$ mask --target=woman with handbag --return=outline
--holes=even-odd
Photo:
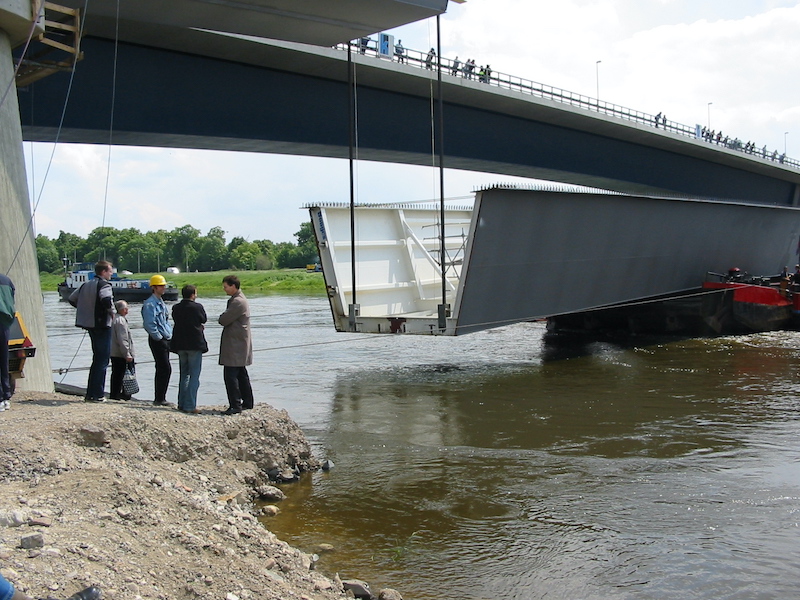
[[[128,370],[135,373],[134,348],[131,334],[126,316],[129,311],[128,303],[122,299],[114,303],[116,311],[112,322],[111,349],[111,364],[112,368],[110,386],[110,399],[130,400],[132,395],[123,390],[123,379]]]

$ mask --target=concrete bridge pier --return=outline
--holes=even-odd
[[[39,13],[39,0],[0,0],[0,111],[0,218],[0,270],[13,280],[16,288],[16,308],[22,315],[36,349],[36,356],[27,360],[24,369],[25,378],[17,380],[17,390],[54,391],[38,268],[33,229],[29,226],[31,214],[23,150],[23,143],[16,88],[14,84],[14,67],[11,50],[20,40],[20,33],[26,40],[33,20]]]

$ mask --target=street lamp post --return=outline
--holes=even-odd
[[[598,103],[598,109],[599,107],[599,101],[600,97],[599,90],[599,65],[602,61],[597,59],[596,64],[596,96]]]
[[[141,273],[141,263],[140,258],[141,250],[139,249],[137,249],[137,273]]]
[[[787,137],[789,132],[788,131],[784,133],[784,157],[787,153]]]
[[[711,130],[710,119],[710,108],[713,103],[714,102],[708,102],[707,108],[708,114],[708,128],[709,132]]]

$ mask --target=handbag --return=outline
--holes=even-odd
[[[135,368],[132,364],[128,364],[122,379],[122,388],[125,394],[133,396],[132,395],[139,392],[139,385],[136,377]]]

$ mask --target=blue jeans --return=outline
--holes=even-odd
[[[93,328],[87,330],[90,337],[93,356],[88,378],[86,396],[89,398],[103,398],[105,393],[105,385],[107,368],[110,360],[111,344],[111,328]]]
[[[197,393],[202,365],[202,351],[184,351],[182,350],[177,352],[179,361],[179,367],[178,410],[190,411],[196,409]]]

